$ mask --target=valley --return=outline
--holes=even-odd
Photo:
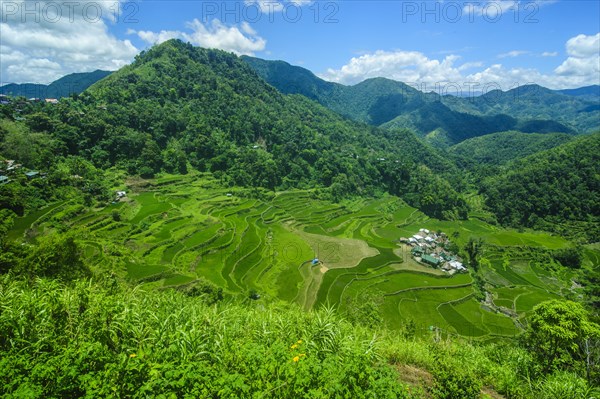
[[[347,201],[338,204],[318,199],[314,190],[293,190],[273,193],[239,188],[223,188],[211,174],[190,173],[182,176],[169,175],[149,180],[129,180],[120,187],[127,195],[106,207],[85,210],[68,201],[51,206],[16,222],[10,238],[31,245],[39,235],[56,234],[56,228],[81,231],[85,259],[97,273],[113,272],[146,290],[172,288],[186,291],[207,282],[221,289],[228,300],[253,296],[263,301],[281,300],[297,304],[307,310],[327,305],[336,307],[342,314],[355,312],[356,300],[364,297],[373,304],[384,326],[400,331],[408,324],[424,332],[433,325],[447,334],[486,340],[517,336],[524,319],[536,304],[545,300],[580,295],[571,281],[575,274],[549,260],[552,251],[572,247],[572,243],[559,237],[533,231],[519,232],[487,224],[474,215],[463,221],[444,221],[430,218],[393,195]],[[413,235],[424,227],[432,231],[444,231],[460,249],[471,239],[481,239],[485,244],[479,259],[479,270],[451,276],[436,269],[416,263],[407,248],[399,243],[400,237]],[[591,247],[586,253],[586,261],[596,268],[600,252]],[[474,274],[481,275],[480,289],[475,286]],[[481,297],[481,288],[487,292],[488,302]]]
[[[150,46],[117,71],[70,74],[49,85],[4,85],[0,89],[0,396],[10,398],[86,397],[137,398],[258,398],[547,399],[588,399],[595,396],[600,379],[600,117],[596,86],[554,91],[535,84],[466,98],[420,92],[407,84],[380,76],[351,85],[325,81],[303,68],[196,45],[174,38]],[[37,89],[39,97],[21,96]]]

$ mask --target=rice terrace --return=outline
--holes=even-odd
[[[17,220],[9,238],[27,244],[57,228],[84,231],[85,255],[101,271],[120,274],[147,289],[189,289],[206,281],[223,289],[224,298],[239,296],[257,300],[274,299],[296,303],[308,310],[325,305],[334,305],[344,312],[352,308],[351,304],[366,298],[373,302],[388,328],[401,330],[408,322],[418,329],[437,329],[445,333],[486,340],[516,336],[524,316],[540,301],[578,294],[566,268],[552,268],[548,253],[572,246],[569,241],[543,233],[503,229],[486,223],[482,215],[474,213],[466,221],[443,221],[432,219],[393,196],[348,201],[337,204],[317,199],[314,190],[271,192],[238,188],[223,188],[211,174],[192,173],[184,176],[165,175],[151,180],[131,180],[115,190],[122,191],[111,205],[87,211],[80,205],[69,202],[58,203]],[[475,281],[467,270],[452,274],[417,261],[411,252],[411,247],[400,242],[400,237],[411,237],[423,229],[442,234],[462,249],[471,239],[484,243],[479,259],[482,281]],[[592,246],[585,248],[585,262],[597,265],[600,251]],[[482,298],[482,286],[488,293]]]

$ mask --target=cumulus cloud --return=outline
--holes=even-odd
[[[543,57],[554,57],[558,56],[558,52],[544,52],[540,55]]]
[[[596,85],[600,75],[600,33],[595,35],[589,36],[581,34],[568,40],[566,44],[566,50],[569,57],[553,71],[562,78],[570,78],[584,80],[589,76],[596,76]]]
[[[158,44],[173,38],[177,38],[191,43],[195,45],[210,48],[216,48],[233,52],[237,54],[253,55],[255,52],[264,50],[266,46],[266,40],[259,36],[257,33],[248,23],[244,22],[238,26],[228,26],[217,19],[213,19],[212,22],[205,24],[196,19],[185,24],[189,31],[162,31],[158,32],[129,30],[128,34],[136,34],[143,40],[149,44]]]
[[[3,5],[0,23],[0,83],[17,82],[25,82],[48,83],[68,73],[91,71],[96,69],[115,70],[131,61],[139,50],[128,40],[119,40],[108,32],[107,22],[118,18],[119,0],[108,2],[100,2],[89,0],[67,3],[60,3],[49,1],[27,2],[23,0],[18,0]]]
[[[460,71],[462,71],[475,68],[481,67],[484,65],[483,62],[468,62],[464,64],[458,67],[459,72]]]
[[[486,67],[481,63],[470,62],[459,64],[460,56],[449,55],[442,59],[433,59],[420,52],[412,51],[378,51],[352,58],[347,64],[338,69],[330,69],[319,75],[326,80],[346,84],[355,84],[369,78],[384,77],[404,82],[428,91],[450,85],[460,85],[465,87],[480,86],[492,86],[505,90],[524,84],[535,83],[555,89],[578,87],[586,85],[600,84],[600,33],[592,36],[580,35],[568,40],[566,47],[568,58],[554,70],[554,74],[546,74],[532,68],[508,68],[499,63]],[[512,56],[517,56],[526,52],[514,51]],[[473,70],[477,68],[485,69]]]
[[[369,78],[384,77],[405,82],[417,82],[430,83],[455,81],[461,77],[460,70],[453,65],[459,57],[455,55],[450,55],[441,60],[430,59],[422,53],[414,51],[397,51],[393,52],[377,51],[375,53],[367,54],[352,58],[349,63],[345,65],[339,70],[329,69],[321,76],[325,79],[336,82],[348,84],[354,84]]]

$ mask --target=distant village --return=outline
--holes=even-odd
[[[57,104],[59,103],[59,99],[53,98],[44,98],[44,99],[36,97],[33,97],[25,99],[25,102],[34,103],[38,102],[42,102],[42,101],[49,104]],[[18,99],[4,94],[0,94],[0,105],[6,105],[10,104],[14,101],[17,102],[22,101]]]
[[[45,177],[45,175],[35,170],[30,170],[24,169],[22,165],[17,163],[13,160],[5,160],[0,162],[0,185],[8,184],[11,180],[11,177],[13,177],[20,173],[24,173],[25,176],[29,179],[33,179],[39,177]]]
[[[435,268],[443,270],[450,274],[467,271],[466,267],[463,265],[462,260],[458,255],[454,254],[448,250],[451,243],[446,234],[442,232],[438,233],[427,230],[429,229],[421,228],[418,233],[409,238],[401,237],[399,241],[407,246],[411,247],[411,255],[416,262]]]

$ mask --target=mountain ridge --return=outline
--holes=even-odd
[[[580,98],[536,85],[525,85],[505,92],[495,90],[477,97],[462,98],[453,96],[441,96],[435,93],[424,93],[404,83],[385,78],[372,78],[351,86],[325,81],[306,69],[281,61],[269,61],[251,57],[241,57],[247,62],[268,82],[283,92],[302,94],[317,101],[345,117],[385,128],[398,127],[413,129],[422,137],[436,131],[444,137],[447,146],[469,138],[509,130],[521,130],[528,133],[538,132],[579,133],[592,131],[598,127],[594,102],[584,97]],[[550,112],[547,108],[542,115],[538,115],[534,100],[539,102],[541,93],[546,101],[556,105]],[[569,113],[563,118],[557,118],[557,112],[565,103],[570,104],[566,109]]]
[[[115,166],[146,178],[162,171],[185,171],[188,163],[197,170],[215,173],[232,185],[273,189],[316,188],[337,199],[350,195],[373,195],[384,192],[402,196],[410,203],[437,217],[450,218],[466,215],[466,205],[454,188],[461,185],[458,170],[451,161],[406,130],[387,131],[346,119],[318,103],[300,95],[284,95],[266,82],[246,63],[232,53],[195,47],[178,40],[170,40],[141,53],[131,64],[97,82],[80,95],[64,100],[57,106],[45,106],[52,118],[40,117],[40,122],[30,124],[62,136],[73,155],[89,157],[97,166],[104,168]],[[436,201],[423,202],[428,197]]]
[[[18,84],[9,84],[0,86],[0,94],[15,96],[23,96],[29,98],[37,98],[41,99],[54,98],[60,98],[67,97],[73,94],[79,94],[93,84],[111,74],[111,71],[96,70],[92,72],[74,73],[66,75],[47,85],[30,83]]]

